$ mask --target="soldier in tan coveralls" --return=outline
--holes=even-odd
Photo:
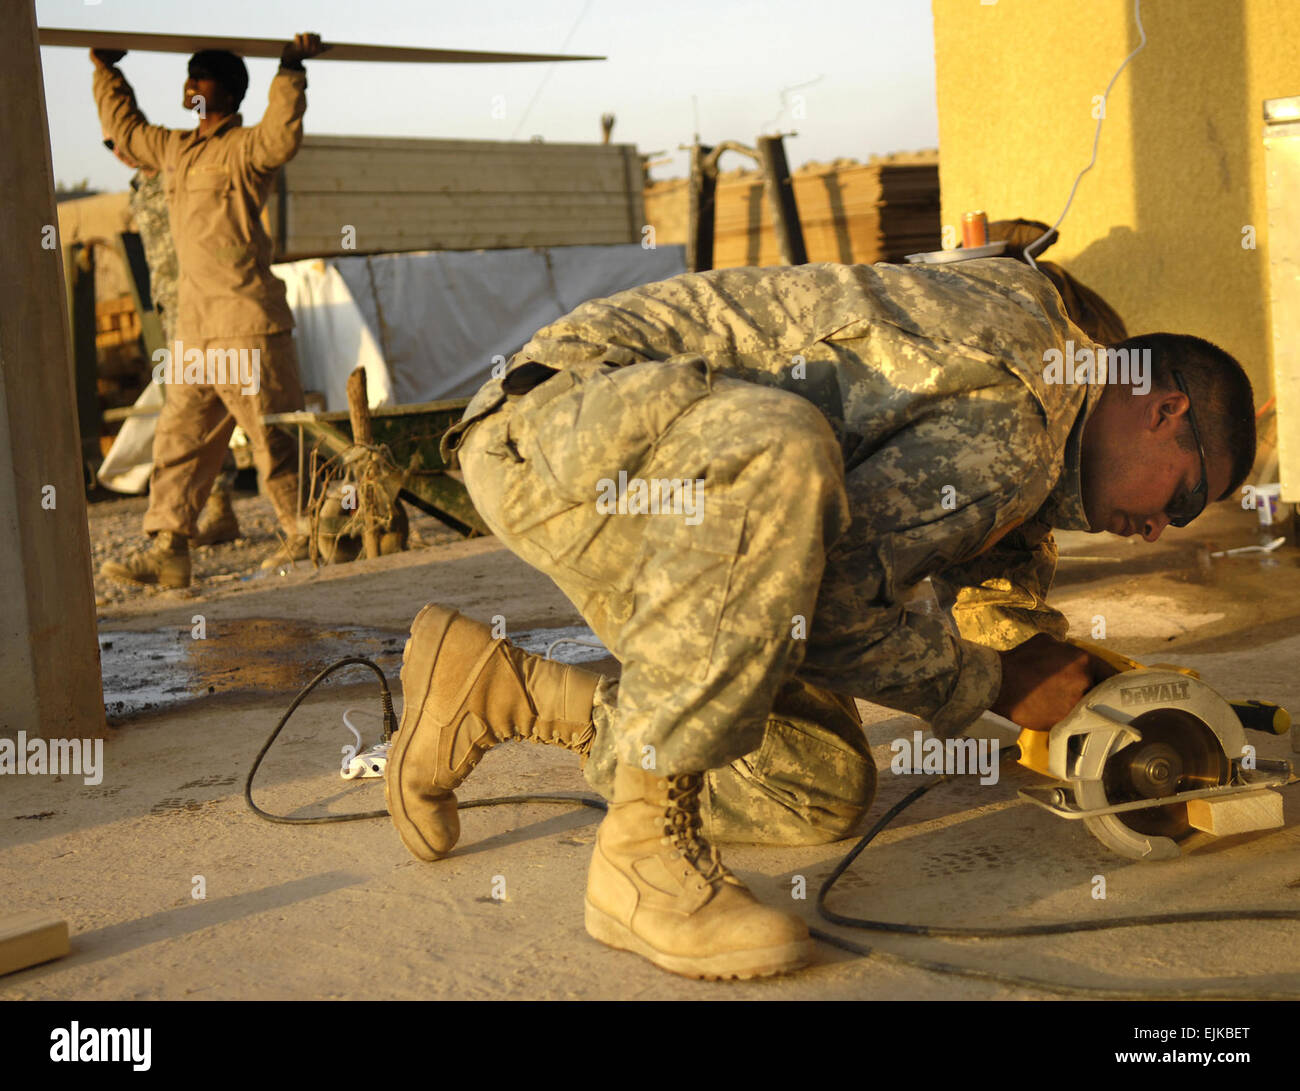
[[[306,77],[301,61],[323,51],[318,36],[304,34],[285,46],[262,122],[246,129],[236,111],[247,87],[247,71],[235,55],[207,50],[191,59],[184,106],[201,110],[196,130],[174,130],[148,124],[122,74],[113,66],[125,52],[93,49],[95,98],[104,132],[122,152],[146,168],[162,171],[180,270],[179,307],[166,402],[155,433],[150,502],[143,529],[154,538],[150,548],[123,563],[107,562],[103,573],[120,581],[140,585],[187,586],[190,581],[189,543],[236,423],[248,434],[259,473],[284,531],[285,544],[267,563],[307,557],[307,542],[298,522],[297,449],[293,439],[261,423],[263,414],[303,408],[303,400],[292,336],[293,321],[283,283],[270,272],[271,244],[259,218],[276,170],[295,155],[302,138]],[[177,383],[197,350],[206,367]],[[235,360],[248,369],[229,382]]]
[[[161,172],[144,169],[114,146],[109,148],[122,163],[136,170],[130,181],[129,207],[143,247],[149,272],[149,293],[161,323],[164,345],[170,350],[177,340],[175,328],[178,314],[179,272],[175,247],[171,234],[166,192]],[[202,545],[232,541],[241,536],[229,493],[234,474],[226,471],[218,478],[198,518],[191,544]],[[233,460],[227,451],[225,463],[233,466]]]
[[[811,957],[807,930],[797,917],[761,905],[724,867],[710,839],[802,844],[845,837],[868,811],[876,775],[851,699],[861,698],[924,718],[938,737],[956,736],[989,708],[1032,730],[1050,728],[1109,670],[1064,641],[1065,619],[1045,603],[1056,559],[1051,527],[1156,537],[1234,491],[1254,461],[1253,397],[1244,372],[1229,355],[1199,339],[1161,333],[1124,342],[1125,351],[1149,350],[1154,372],[1104,375],[1073,365],[1100,351],[1069,319],[1049,279],[1009,259],[944,266],[824,265],[689,274],[588,303],[539,332],[477,396],[444,441],[485,521],[514,552],[552,577],[623,666],[619,683],[524,653],[458,613],[430,604],[416,618],[403,662],[404,715],[386,774],[389,810],[407,848],[426,861],[451,851],[459,832],[454,791],[489,747],[512,737],[564,745],[584,755],[587,779],[613,802],[598,834],[585,901],[589,934],[691,977],[743,977],[791,970]],[[952,607],[959,637],[938,616],[904,609],[907,592],[929,576]]]

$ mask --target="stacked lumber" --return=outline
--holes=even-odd
[[[277,260],[350,254],[434,249],[458,250],[639,242],[644,221],[641,163],[634,145],[309,136],[284,170],[267,207]]]
[[[136,312],[133,297],[129,295],[121,295],[114,299],[98,300],[95,307],[97,328],[96,345],[100,350],[125,345],[134,346],[141,334],[140,320]]]
[[[149,365],[140,349],[141,326],[132,295],[124,295],[114,299],[96,301],[97,391],[102,409],[114,409],[132,405],[150,378]]]
[[[810,262],[866,263],[903,260],[906,254],[940,248],[940,210],[937,154],[881,158],[867,164],[842,159],[830,164],[809,163],[793,174],[793,186]],[[714,268],[781,263],[759,171],[737,171],[719,175],[716,206]],[[654,226],[657,244],[684,244],[687,240],[687,183],[684,178],[648,184],[644,196],[647,222]]]

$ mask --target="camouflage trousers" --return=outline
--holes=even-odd
[[[514,553],[552,578],[623,667],[620,681],[600,684],[594,708],[595,737],[584,771],[592,786],[609,798],[616,762],[635,763],[665,775],[707,772],[704,813],[707,833],[719,840],[810,845],[847,836],[863,818],[875,792],[875,768],[852,701],[797,678],[829,545],[850,523],[840,450],[826,420],[812,404],[794,394],[713,375],[702,358],[693,358],[614,369],[560,371],[471,425],[460,440],[459,458],[467,488],[483,520]]]

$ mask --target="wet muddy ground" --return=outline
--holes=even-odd
[[[100,644],[105,706],[110,725],[119,726],[146,712],[156,712],[217,696],[254,695],[291,692],[303,685],[313,664],[325,665],[355,655],[373,660],[396,684],[407,633],[347,625],[330,627],[302,621],[262,618],[239,618],[221,622],[209,635],[205,619],[196,614],[191,627],[132,630],[101,629]],[[586,625],[531,630],[510,635],[511,641],[528,651],[566,662],[587,663],[609,657]],[[322,687],[345,685],[370,677],[360,665],[321,681]]]

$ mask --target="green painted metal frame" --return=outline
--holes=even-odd
[[[414,466],[401,493],[402,498],[466,536],[491,533],[475,509],[463,482],[452,475],[438,451],[443,432],[461,419],[469,399],[460,399],[377,408],[370,411],[374,443],[388,447],[396,464],[403,469]],[[264,420],[299,438],[310,437],[317,447],[330,456],[337,455],[353,444],[347,411],[324,412],[300,411],[266,415]]]

